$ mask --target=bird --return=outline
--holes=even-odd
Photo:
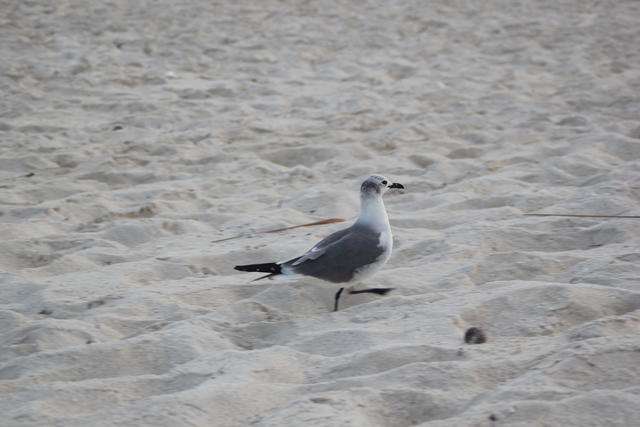
[[[393,238],[389,221],[382,197],[385,192],[391,189],[405,189],[401,183],[393,183],[383,176],[371,175],[362,182],[360,189],[361,210],[358,216],[351,226],[333,233],[326,237],[300,256],[284,261],[242,265],[238,265],[233,268],[239,271],[269,273],[254,280],[268,279],[273,280],[311,278],[317,279],[339,287],[334,297],[334,311],[338,311],[340,297],[345,288],[350,288],[370,277],[382,267],[389,259],[393,248]],[[350,290],[349,294],[371,293],[384,296],[394,288],[368,288],[359,290]]]

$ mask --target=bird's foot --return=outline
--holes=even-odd
[[[379,295],[385,295],[389,292],[395,288],[368,288],[370,289],[354,290],[349,291],[350,294],[373,293]]]

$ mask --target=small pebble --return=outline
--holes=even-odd
[[[465,334],[465,343],[470,344],[480,344],[485,343],[487,339],[486,335],[482,329],[476,327],[472,327],[467,330]]]

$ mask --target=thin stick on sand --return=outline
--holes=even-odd
[[[315,226],[347,221],[345,219],[337,218],[331,218],[319,221],[276,229],[238,235],[221,239],[210,241],[214,243],[246,237],[258,234],[273,233],[285,231],[302,227]],[[593,218],[610,218],[633,219],[640,219],[640,216],[622,215],[593,215],[571,214],[534,213],[525,213],[524,216],[555,217]]]
[[[302,227],[322,225],[341,222],[347,221],[345,219],[337,218],[332,218],[315,222],[292,226],[276,229],[264,231],[260,231],[252,233],[238,235],[226,238],[211,241],[211,243],[215,243],[249,236],[257,234],[272,233],[284,231]]]

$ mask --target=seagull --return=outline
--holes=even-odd
[[[351,226],[333,233],[322,240],[302,255],[285,261],[234,266],[237,271],[269,273],[255,280],[267,279],[275,280],[311,277],[340,287],[334,298],[334,311],[337,311],[340,297],[345,288],[349,288],[369,278],[387,262],[392,252],[393,240],[387,213],[381,196],[389,189],[405,189],[402,184],[390,182],[387,178],[377,175],[371,175],[363,182],[360,189],[361,208],[359,216]],[[394,288],[370,288],[359,290],[349,290],[350,294],[370,293],[385,295]]]

